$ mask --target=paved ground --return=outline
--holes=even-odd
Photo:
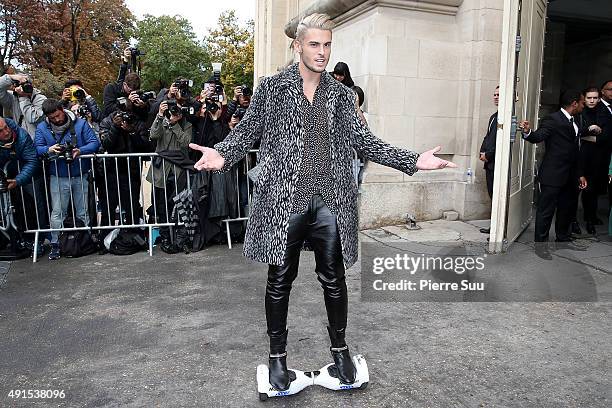
[[[167,256],[139,254],[127,257],[107,255],[51,262],[45,259],[34,266],[26,261],[13,262],[7,275],[0,293],[0,406],[137,407],[353,406],[358,407],[604,407],[612,405],[610,355],[611,346],[612,246],[601,230],[600,241],[585,240],[588,252],[556,251],[552,262],[536,258],[530,247],[530,230],[504,256],[488,256],[489,284],[494,276],[512,278],[485,296],[458,300],[505,300],[496,302],[373,302],[362,300],[361,263],[347,271],[350,296],[348,340],[353,352],[366,355],[372,379],[366,391],[336,392],[312,387],[293,397],[261,403],[256,398],[255,367],[266,360],[267,345],[263,303],[266,267],[241,258],[241,248],[214,247],[196,254]],[[330,362],[321,290],[313,274],[313,255],[305,252],[291,299],[288,349],[290,366],[304,370],[316,369]],[[399,244],[435,246],[438,241],[466,241],[477,247],[485,242],[475,226],[463,222],[425,222],[417,233],[396,227],[364,232],[361,242],[371,250],[385,252]],[[9,399],[10,389],[64,389],[65,399],[37,401]],[[560,290],[554,285],[559,275],[566,284]],[[573,297],[581,302],[550,302]]]

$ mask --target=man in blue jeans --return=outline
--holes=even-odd
[[[88,226],[88,220],[86,206],[88,187],[86,176],[91,167],[91,160],[82,160],[78,157],[83,154],[91,154],[98,151],[100,143],[94,132],[87,122],[75,115],[70,111],[64,110],[60,101],[53,99],[47,99],[42,106],[43,113],[46,117],[45,121],[39,124],[36,130],[35,143],[38,155],[49,158],[48,171],[50,175],[50,187],[52,208],[50,222],[51,229],[62,229],[64,219],[68,214],[73,215]],[[60,258],[60,250],[58,242],[59,232],[54,230],[51,234],[51,251],[48,258],[54,260]],[[74,209],[68,212],[68,205],[71,201]]]

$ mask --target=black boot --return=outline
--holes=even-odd
[[[345,329],[334,329],[327,327],[332,346],[330,348],[331,353],[334,360],[334,366],[330,367],[330,375],[339,379],[342,384],[351,384],[355,382],[356,370],[352,360],[347,346],[345,342]]]
[[[282,335],[270,335],[269,375],[269,382],[277,391],[284,391],[288,389],[291,381],[290,374],[287,368],[286,359],[287,354],[286,351],[286,343],[288,331],[286,330]]]

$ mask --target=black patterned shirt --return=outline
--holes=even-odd
[[[331,173],[330,142],[328,123],[328,114],[326,106],[326,92],[329,78],[323,75],[315,92],[312,105],[301,91],[298,103],[301,114],[304,131],[304,144],[303,155],[299,172],[297,184],[293,199],[292,213],[302,213],[306,212],[313,195],[320,194],[323,200],[332,213],[336,213],[335,198]]]

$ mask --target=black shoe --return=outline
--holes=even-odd
[[[482,233],[486,234],[490,234],[490,228],[480,228],[479,232],[480,231]]]
[[[287,353],[285,352],[281,354],[270,354],[269,359],[269,379],[270,385],[279,391],[286,391],[289,387],[292,380],[289,370],[288,371],[286,361]],[[292,372],[294,378],[295,380],[295,374]]]
[[[331,353],[334,360],[334,365],[329,368],[329,373],[331,376],[339,379],[341,383],[349,385],[355,383],[356,373],[356,369],[354,365],[347,346],[340,349],[330,348]]]
[[[288,332],[286,329],[281,335],[270,335],[269,374],[269,384],[279,391],[284,391],[288,389],[291,381],[295,380],[296,377],[294,372],[287,369],[286,358],[286,345]]]
[[[593,223],[587,221],[586,228],[587,233],[592,235],[596,235],[596,229]]]
[[[548,243],[544,242],[540,243],[541,242],[536,242],[535,245],[535,254],[540,258],[546,260],[552,260],[552,255],[551,255],[548,247]]]
[[[602,220],[596,217],[595,219],[594,217],[593,224],[596,225],[602,225],[604,224]]]
[[[355,382],[356,370],[352,360],[347,346],[345,342],[345,328],[339,329],[333,329],[328,326],[327,329],[330,337],[331,343],[330,351],[334,360],[334,365],[329,367],[328,371],[331,376],[339,379],[342,384],[351,384]]]
[[[571,223],[571,231],[573,234],[580,235],[582,234],[582,231],[580,226],[578,222],[576,221],[575,221]]]

